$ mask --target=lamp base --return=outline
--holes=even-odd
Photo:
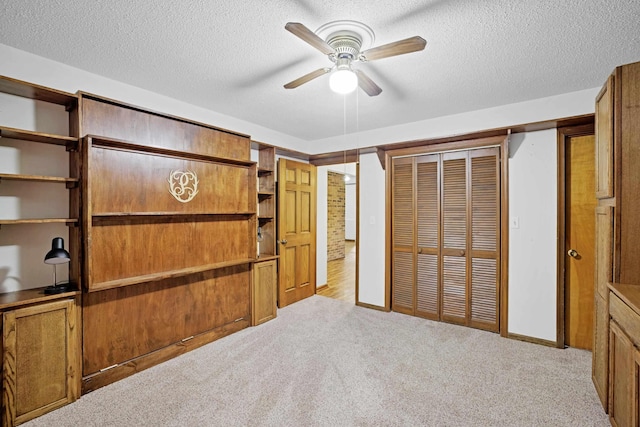
[[[44,289],[44,294],[47,295],[51,295],[63,293],[68,292],[75,290],[69,283],[60,283],[62,284],[53,285],[49,286]]]

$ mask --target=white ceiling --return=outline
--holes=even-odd
[[[427,40],[426,50],[359,65],[384,90],[378,97],[369,97],[361,91],[347,97],[347,111],[357,111],[357,120],[347,119],[347,132],[367,130],[601,86],[614,66],[640,60],[640,1],[632,0],[299,0],[223,1],[127,0],[5,0],[0,7],[0,43],[263,126],[305,140],[316,140],[344,133],[344,98],[328,89],[329,76],[323,76],[293,90],[285,90],[282,85],[308,72],[332,64],[324,55],[283,29],[288,21],[300,22],[313,30],[330,21],[345,19],[361,21],[374,29],[376,46],[417,35]]]

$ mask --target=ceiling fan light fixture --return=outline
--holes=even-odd
[[[353,92],[357,88],[358,84],[358,79],[356,75],[352,70],[348,69],[338,69],[331,74],[329,83],[331,90],[337,93],[342,94],[347,94]]]

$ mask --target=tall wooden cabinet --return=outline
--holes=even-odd
[[[495,331],[499,331],[500,237],[500,147],[493,147],[393,158],[391,168],[392,204],[391,208],[392,234],[392,310],[405,313]]]
[[[626,294],[636,292],[635,286],[640,286],[640,264],[638,260],[638,242],[640,238],[640,190],[640,69],[640,62],[616,68],[596,98],[596,196],[598,200],[596,211],[596,248],[595,305],[593,359],[593,381],[604,407],[609,410],[612,425],[631,425],[631,412],[621,411],[622,407],[628,408],[627,401],[637,403],[637,393],[632,398],[631,389],[625,384],[637,384],[637,374],[634,374],[632,349],[637,349],[638,344],[625,326],[625,316],[620,313],[632,313],[633,299]],[[626,284],[616,288],[620,282]]]
[[[276,193],[275,180],[276,172],[275,147],[269,145],[253,142],[251,147],[258,150],[258,186],[257,196],[258,224],[256,233],[258,250],[257,259],[253,267],[254,271],[252,289],[252,325],[258,325],[276,317],[277,313],[277,289],[278,283],[277,278],[278,258],[276,254]]]

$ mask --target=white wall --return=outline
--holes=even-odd
[[[385,223],[386,219],[385,200],[385,175],[376,153],[360,154],[360,175],[358,180],[360,199],[359,219],[360,227],[357,239],[359,243],[359,259],[360,263],[358,283],[359,287],[358,302],[383,307],[385,303]]]
[[[356,240],[356,183],[347,183],[345,186],[345,240]]]
[[[509,219],[509,304],[508,329],[510,333],[556,341],[557,243],[557,134],[555,129],[511,136],[509,144]]]
[[[327,285],[327,235],[328,207],[328,166],[319,166],[317,169],[317,189],[316,220],[317,224],[316,229],[316,287]]]
[[[51,242],[54,237],[62,237],[68,249],[68,227],[63,224],[5,225],[0,229],[0,293],[45,286],[53,284],[53,266],[44,264],[44,256],[51,248]],[[69,193],[64,184],[3,180],[0,184],[0,219],[68,218]],[[0,173],[65,177],[69,175],[68,155],[64,147],[4,138],[0,138]],[[4,126],[60,135],[68,135],[68,115],[65,111],[65,107],[0,93],[0,126]],[[57,266],[57,282],[68,281],[68,263]]]

